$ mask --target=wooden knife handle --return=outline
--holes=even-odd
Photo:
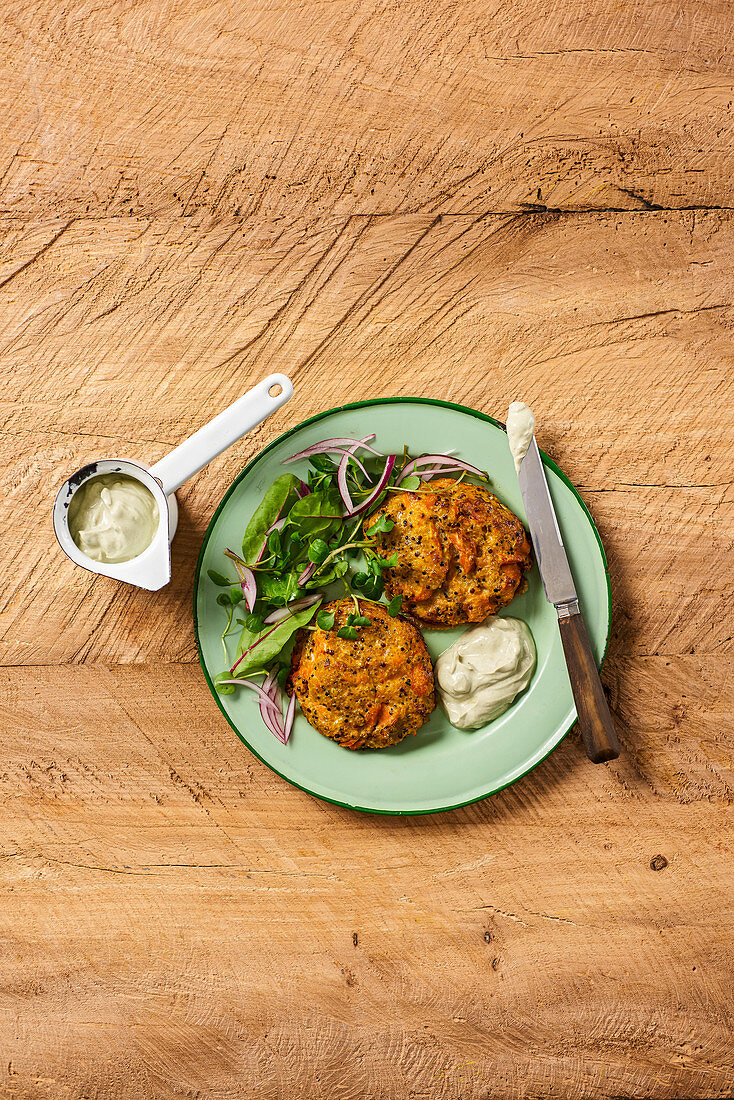
[[[620,753],[620,747],[581,614],[577,613],[559,619],[559,625],[570,681],[578,715],[579,726],[587,755],[592,762],[599,763],[617,758]]]

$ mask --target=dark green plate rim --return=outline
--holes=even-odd
[[[513,785],[535,768],[555,750],[577,723],[574,719],[549,752],[520,775],[509,782],[463,802],[427,810],[384,810],[360,806],[328,797],[296,782],[282,773],[256,751],[232,721],[221,703],[204,661],[198,623],[197,597],[204,555],[216,521],[236,487],[268,452],[301,429],[336,413],[383,405],[407,403],[430,405],[464,413],[506,430],[503,423],[485,413],[456,403],[422,397],[406,396],[367,400],[351,403],[330,409],[306,419],[273,440],[248,463],[232,483],[213,514],[204,536],[196,567],[193,594],[193,621],[199,661],[210,691],[222,714],[237,736],[261,762],[291,785],[321,800],[352,810],[384,816],[418,816],[449,811],[479,802]],[[612,599],[608,564],[601,538],[588,508],[572,482],[546,453],[541,451],[542,462],[557,475],[574,494],[588,519],[597,541],[602,558],[607,586],[608,612],[608,626],[603,655],[599,667],[603,666],[607,653],[611,633]]]

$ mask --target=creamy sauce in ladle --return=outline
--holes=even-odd
[[[137,557],[153,542],[159,523],[158,505],[151,491],[136,478],[120,473],[97,475],[83,484],[74,495],[70,503],[68,520],[70,533],[77,547],[92,560],[103,563],[123,563]]]

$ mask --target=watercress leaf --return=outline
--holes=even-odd
[[[346,626],[350,626],[354,625],[356,617],[354,613],[350,613],[347,618]]]
[[[389,519],[385,513],[382,513],[375,522],[369,527],[368,534],[371,536],[381,533],[388,533],[394,528],[395,524],[393,520]]]
[[[286,559],[291,560],[297,559],[301,553],[304,541],[299,534],[293,530],[287,530],[284,536],[281,540],[283,554]]]
[[[363,589],[369,580],[370,579],[368,573],[360,571],[354,574],[352,578],[352,586],[359,590]]]
[[[217,597],[216,601],[218,605],[223,607],[231,605],[231,598],[229,592],[221,592]]]
[[[256,633],[262,631],[263,627],[263,621],[261,617],[254,614],[250,614],[243,620],[241,620],[251,632]]]
[[[214,678],[214,684],[218,693],[222,695],[229,695],[235,692],[236,685],[232,684],[225,684],[221,683],[221,680],[226,679],[231,679],[232,675],[228,669],[227,671],[217,674]]]
[[[240,586],[231,588],[230,593],[230,601],[234,606],[243,600],[244,596],[244,592]]]
[[[369,571],[378,577],[384,569],[397,567],[398,560],[396,550],[389,558],[384,558],[374,557],[370,559],[369,566]]]
[[[333,627],[335,619],[335,616],[333,612],[320,611],[316,618],[317,624],[320,629],[327,631]]]
[[[303,587],[307,588],[314,587],[320,588],[344,576],[348,570],[348,562],[344,559],[334,560],[325,571],[321,571],[309,582]]]
[[[329,552],[329,548],[326,542],[321,537],[315,537],[309,545],[308,550],[308,557],[311,562],[318,564],[324,561]]]
[[[359,627],[365,627],[370,625],[371,620],[367,617],[363,615],[354,616],[353,625]]]
[[[362,590],[366,598],[374,600],[378,600],[384,591],[384,585],[381,576],[369,576],[367,581]]]
[[[337,632],[337,636],[343,639],[352,640],[356,640],[358,637],[358,630],[353,626],[346,626],[341,628]]]
[[[312,455],[309,460],[314,469],[320,472],[330,474],[336,474],[338,467],[328,456],[322,455]]]
[[[400,611],[402,607],[403,599],[403,595],[397,595],[388,602],[387,606],[388,614],[394,618]]]
[[[413,490],[417,490],[421,484],[421,480],[418,476],[412,475],[402,480],[400,484],[400,489]]]
[[[276,678],[279,686],[281,690],[285,690],[286,684],[290,671],[290,665],[286,664],[281,667],[278,672]]]
[[[229,587],[232,583],[232,581],[217,571],[210,568],[207,572],[210,579],[215,585],[222,587]]]
[[[279,531],[273,530],[267,537],[267,550],[277,557],[281,554],[281,536]]]
[[[293,503],[300,499],[297,489],[300,480],[292,474],[283,474],[274,481],[263,497],[247,526],[243,539],[242,548],[243,557],[250,566],[254,563],[264,543],[266,532],[279,517],[286,514]]]
[[[253,632],[244,627],[237,646],[237,659],[246,654],[237,666],[235,672],[236,676],[245,676],[257,669],[263,669],[275,659],[292,639],[297,630],[308,623],[317,611],[320,603],[315,604],[292,614],[287,618],[276,624],[263,627],[262,631]]]

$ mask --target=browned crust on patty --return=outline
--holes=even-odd
[[[447,479],[438,479],[429,483],[430,491],[418,493],[393,491],[365,525],[366,531],[381,513],[396,523],[391,531],[377,536],[381,551],[386,557],[397,551],[398,566],[384,571],[386,591],[390,597],[403,595],[403,610],[412,614],[427,626],[445,628],[481,621],[511,602],[515,595],[526,587],[525,575],[531,564],[530,542],[520,520],[485,487]],[[435,560],[434,550],[437,540],[441,547],[440,563]],[[423,551],[426,546],[432,549],[429,556]]]
[[[359,628],[357,640],[338,638],[337,632],[354,610],[354,602],[349,598],[328,603],[322,610],[335,613],[334,627],[329,630],[299,630],[293,652],[288,688],[295,692],[305,717],[318,732],[349,749],[382,748],[396,744],[419,729],[429,717],[435,706],[433,667],[423,638],[416,626],[403,617],[390,617],[384,606],[359,600],[360,613],[370,619],[370,625]]]

